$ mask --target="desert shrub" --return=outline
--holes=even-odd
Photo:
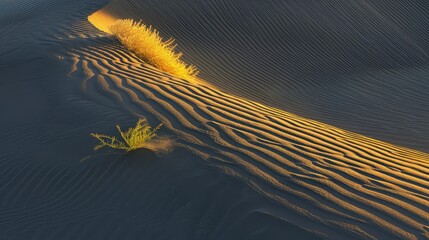
[[[160,124],[155,128],[151,129],[153,128],[147,123],[146,119],[139,119],[135,126],[130,128],[126,131],[122,131],[119,125],[116,126],[121,136],[122,140],[117,139],[115,136],[110,136],[102,134],[96,133],[91,133],[90,135],[98,140],[99,144],[94,147],[94,150],[98,150],[104,147],[110,147],[110,148],[123,150],[127,152],[141,148],[145,147],[145,144],[150,140],[156,136],[156,132],[161,128],[162,124]]]
[[[174,49],[175,49],[174,39],[170,38],[168,41],[163,41],[159,34],[159,32],[151,27],[149,27],[140,22],[137,22],[131,19],[121,19],[114,22],[110,27],[110,31],[120,42],[137,55],[159,69],[181,78],[191,80],[195,78],[198,72],[195,66],[185,64],[181,59],[182,53],[175,53]]]

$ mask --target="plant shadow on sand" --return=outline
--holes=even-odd
[[[126,166],[139,167],[151,167],[158,163],[156,162],[161,162],[163,161],[163,157],[158,156],[153,150],[146,148],[141,148],[136,150],[125,153],[117,160],[122,161],[123,161]]]

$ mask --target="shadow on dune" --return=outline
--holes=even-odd
[[[86,21],[87,14],[107,1],[69,1],[69,6],[53,5],[47,0],[41,9],[52,6],[51,10],[37,14],[45,16],[24,21],[17,29],[12,24],[2,36],[7,40],[0,52],[5,53],[0,60],[2,100],[0,105],[2,146],[0,154],[0,239],[44,239],[49,240],[126,239],[318,239],[312,234],[339,239],[424,239],[427,235],[427,156],[349,133],[342,130],[237,98],[206,86],[193,85],[167,77],[152,68],[145,67],[128,52],[112,43]],[[297,64],[310,63],[317,65],[298,68],[288,65],[277,65],[282,70],[270,68],[270,62],[245,53],[243,62],[235,52],[241,46],[225,41],[231,51],[225,51],[224,46],[204,49],[209,44],[219,42],[216,35],[200,34],[199,29],[225,24],[214,21],[196,27],[198,34],[189,34],[174,14],[199,13],[204,19],[215,20],[224,15],[203,7],[210,15],[188,7],[190,0],[185,2],[185,12],[174,6],[180,1],[134,1],[144,5],[126,5],[141,16],[161,22],[155,26],[167,34],[177,37],[188,56],[208,66],[203,71],[214,84],[216,79],[228,90],[240,95],[237,89],[258,99],[261,95],[253,94],[253,90],[261,90],[269,99],[280,93],[280,102],[290,107],[333,118],[332,124],[344,122],[336,112],[350,116],[356,115],[356,122],[362,122],[366,131],[392,126],[395,131],[402,121],[408,124],[394,133],[402,139],[413,139],[410,144],[418,141],[409,136],[427,136],[425,127],[420,133],[408,133],[407,128],[417,122],[411,129],[424,127],[427,111],[425,69],[397,75],[396,85],[385,82],[390,88],[388,98],[383,94],[386,84],[377,88],[364,81],[353,81],[345,74],[343,82],[360,85],[339,86],[337,79],[328,84],[324,80],[327,75],[311,72],[312,76],[321,77],[312,82],[298,73],[317,68],[320,59],[310,51],[305,52],[311,61],[299,54],[311,48],[296,48],[295,60],[280,51],[276,55]],[[112,155],[79,163],[81,157],[91,152],[90,132],[112,130],[112,123],[128,124],[136,114],[146,116],[152,121],[162,121],[165,125],[165,134],[175,133],[188,148],[205,155],[207,159],[179,147],[163,158],[145,149],[119,156]],[[289,26],[297,26],[292,33],[305,39],[319,39],[310,30],[324,30],[317,26],[320,21],[305,22],[303,18],[316,16],[312,14],[290,14],[307,26],[316,23],[315,27],[302,29],[293,21],[288,21]],[[199,4],[221,4],[232,20],[238,18],[236,4],[248,6],[248,2],[218,1],[200,1]],[[262,12],[268,12],[266,3],[289,3],[293,1],[248,1],[260,4]],[[203,39],[187,42],[185,35],[192,37],[213,36],[212,42]],[[158,4],[170,8],[170,12],[160,8],[161,15],[148,8]],[[88,97],[76,93],[75,89],[84,86],[86,80]],[[405,103],[397,107],[390,96],[399,89],[401,93],[395,101]],[[296,0],[298,11],[324,13],[315,9],[302,8]],[[349,104],[344,99],[362,100],[368,104]],[[381,117],[374,116],[374,104],[379,104]],[[179,25],[172,32],[168,31],[170,20]],[[410,89],[403,89],[403,80],[414,84]],[[409,121],[397,119],[395,115],[410,116]],[[226,28],[209,29],[222,35]],[[382,79],[391,79],[391,72],[381,74]],[[265,82],[288,75],[296,78],[279,78],[279,82]],[[73,77],[66,76],[72,66],[75,70]],[[292,46],[277,40],[278,47]],[[296,41],[294,45],[309,44],[309,41]],[[25,0],[21,5],[24,10],[30,8]],[[344,7],[356,9],[356,5],[346,3]],[[333,105],[325,99],[331,99],[337,106],[332,113]],[[140,6],[153,14],[142,14]],[[370,82],[379,84],[378,74]],[[411,103],[410,114],[402,114]],[[243,23],[248,22],[250,14],[243,17]],[[385,139],[390,139],[390,132],[386,131]],[[286,94],[291,99],[283,99],[281,94]],[[319,41],[309,47],[318,48]],[[338,16],[325,13],[317,16]],[[368,70],[363,62],[360,69]],[[386,119],[393,121],[386,127]],[[362,97],[367,89],[373,90]],[[404,12],[411,19],[414,15]],[[241,35],[226,35],[234,38]],[[339,70],[348,70],[340,65]],[[267,91],[262,85],[271,87]],[[244,69],[237,75],[237,69]]]
[[[167,157],[159,157],[152,151],[148,149],[140,149],[126,154],[119,159],[115,163],[123,166],[129,170],[127,177],[131,178],[138,177],[142,181],[153,183],[157,189],[146,194],[151,195],[151,199],[163,203],[157,207],[157,203],[146,201],[141,201],[146,205],[150,205],[154,215],[161,213],[171,214],[168,225],[159,239],[169,239],[184,233],[188,232],[193,239],[272,239],[294,239],[311,240],[320,238],[307,231],[270,214],[270,210],[258,207],[262,200],[258,197],[242,183],[230,177],[219,175],[213,168],[205,166],[203,160],[199,163],[193,159],[189,159],[189,152],[183,149],[175,150]],[[165,212],[165,207],[170,208],[170,213]],[[160,181],[164,184],[157,185]],[[158,239],[154,234],[153,239]],[[180,202],[181,206],[175,205]],[[146,219],[152,222],[153,219]],[[175,207],[171,208],[172,203]],[[170,201],[170,204],[165,204]]]
[[[286,1],[206,1],[180,0],[169,3],[143,0],[114,0],[102,10],[117,18],[133,18],[154,26],[165,36],[174,36],[177,41],[179,50],[185,53],[184,60],[197,66],[201,71],[200,77],[224,91],[312,119],[395,144],[428,152],[429,134],[425,119],[429,118],[427,92],[429,88],[427,77],[429,70],[429,32],[428,3],[423,1],[356,1],[352,3],[336,0],[308,2]]]
[[[102,159],[93,159],[73,167],[66,167],[54,163],[46,164],[3,162],[2,167],[15,174],[6,175],[0,179],[2,186],[8,183],[7,197],[2,200],[0,224],[0,238],[5,239],[165,239],[261,239],[318,239],[310,233],[275,216],[280,212],[286,213],[280,208],[266,206],[266,200],[240,181],[226,175],[207,165],[205,161],[183,149],[177,149],[165,157],[158,157],[152,150],[142,149],[118,157],[113,155]],[[21,181],[30,177],[32,181]],[[0,194],[4,194],[4,189],[0,189]]]

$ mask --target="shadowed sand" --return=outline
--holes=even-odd
[[[2,98],[0,108],[6,117],[0,118],[2,142],[0,185],[0,238],[11,239],[318,239],[427,239],[429,228],[429,196],[428,189],[429,157],[427,153],[377,140],[330,125],[296,115],[264,103],[257,90],[239,92],[236,83],[242,82],[257,89],[258,84],[276,86],[277,78],[264,72],[276,70],[267,66],[254,69],[256,75],[265,76],[265,82],[252,77],[232,78],[228,69],[245,70],[228,58],[205,66],[198,64],[207,62],[192,50],[195,40],[183,40],[172,33],[184,53],[209,79],[191,82],[168,75],[145,63],[104,32],[97,30],[86,18],[105,6],[109,1],[47,1],[12,6],[1,13],[0,30],[4,31],[0,62]],[[91,159],[81,164],[79,160],[90,152],[94,143],[88,134],[92,132],[112,133],[114,124],[132,125],[137,117],[146,117],[151,124],[164,123],[159,135],[176,140],[176,150],[161,158],[148,149],[124,155],[110,155]],[[150,15],[140,12],[145,3],[151,10],[154,5],[144,1],[115,1],[89,19],[100,29],[114,19],[139,15],[144,19]],[[338,90],[336,85],[321,82],[314,88]],[[421,109],[407,117],[421,119],[428,114]],[[310,97],[302,96],[302,111],[312,111],[306,104]],[[397,124],[387,113],[379,122]],[[233,96],[219,88],[229,90],[244,97]],[[246,94],[253,95],[259,102],[246,99]],[[391,104],[374,97],[383,107]],[[214,70],[218,71],[219,83],[214,80]],[[226,76],[215,64],[223,65]],[[419,122],[415,125],[418,131],[424,124]],[[275,8],[261,3],[260,8]],[[376,122],[368,121],[368,130]],[[290,91],[299,90],[292,83]],[[398,114],[408,110],[399,108]]]
[[[116,18],[128,18],[141,19],[146,24],[155,26],[166,37],[175,37],[179,51],[185,53],[184,60],[197,66],[200,71],[199,77],[227,92],[293,113],[394,144],[429,152],[429,101],[428,97],[429,85],[427,80],[429,73],[429,18],[427,12],[429,4],[423,1],[407,0],[346,1],[336,0],[307,2],[284,0],[262,2],[257,0],[241,1],[210,1],[178,0],[173,2],[130,0],[113,0],[103,11]]]

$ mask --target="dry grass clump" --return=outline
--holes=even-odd
[[[137,22],[131,19],[121,19],[112,24],[109,29],[112,34],[117,37],[122,44],[142,58],[161,70],[182,78],[190,80],[194,79],[198,73],[195,66],[185,64],[181,59],[182,53],[175,53],[174,49],[177,45],[174,45],[174,39],[170,39],[164,42],[159,35],[159,32],[151,27],[149,27],[140,22]]]
[[[119,140],[114,136],[110,136],[102,134],[95,133],[91,133],[91,136],[99,140],[100,143],[94,147],[94,150],[98,150],[104,147],[109,147],[115,149],[125,150],[127,152],[145,147],[146,143],[150,140],[156,136],[156,132],[161,128],[162,124],[158,125],[154,130],[147,122],[146,119],[139,119],[135,127],[130,127],[127,131],[123,132],[119,125],[116,126],[120,134],[123,141]]]

